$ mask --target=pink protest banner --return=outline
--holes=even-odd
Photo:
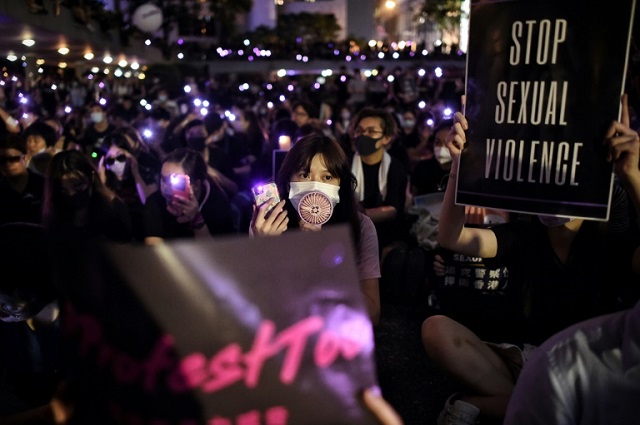
[[[202,242],[173,242],[152,247],[87,245],[74,241],[75,253],[63,267],[62,326],[78,396],[77,417],[95,424],[110,423],[157,425],[197,425],[371,424],[376,422],[357,397],[362,389],[376,384],[372,328],[360,293],[349,232],[344,226],[316,232],[295,232],[274,238],[244,238]]]

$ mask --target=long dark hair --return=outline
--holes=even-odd
[[[297,140],[283,161],[277,177],[277,185],[282,198],[287,200],[290,222],[298,224],[300,217],[288,200],[291,180],[295,174],[301,170],[309,171],[313,159],[316,155],[320,154],[327,169],[331,175],[340,179],[340,187],[339,192],[340,202],[336,205],[329,223],[350,223],[356,248],[357,248],[360,240],[360,219],[358,215],[359,207],[354,195],[354,190],[357,183],[352,173],[345,153],[335,139],[313,133]]]
[[[92,194],[89,206],[89,222],[95,221],[109,205],[111,201],[116,195],[104,185],[98,175],[97,168],[89,157],[80,151],[70,150],[60,152],[53,156],[47,170],[45,177],[44,199],[43,204],[43,224],[50,225],[56,222],[73,222],[74,214],[63,201],[62,194],[62,179],[71,177],[88,181],[92,190]]]

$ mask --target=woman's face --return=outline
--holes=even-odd
[[[108,170],[119,165],[116,163],[126,163],[127,159],[127,152],[124,150],[114,145],[110,147],[105,156],[105,165]]]
[[[313,158],[310,165],[310,169],[308,173],[304,170],[299,170],[291,179],[292,182],[307,182],[312,181],[335,185],[336,186],[340,186],[340,178],[331,174],[325,165],[324,159],[321,154],[316,154]]]
[[[441,129],[435,134],[434,143],[434,147],[442,147],[446,146],[446,137],[449,131],[448,129]]]

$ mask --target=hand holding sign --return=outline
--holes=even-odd
[[[607,160],[613,162],[615,171],[622,181],[628,184],[634,181],[634,180],[640,184],[640,170],[639,166],[640,158],[640,142],[638,133],[629,127],[630,123],[627,94],[622,96],[622,113],[620,122],[614,121],[607,131],[605,142],[608,149],[608,155]]]

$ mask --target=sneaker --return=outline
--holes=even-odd
[[[449,397],[445,403],[445,407],[440,414],[437,421],[438,425],[473,425],[479,423],[478,418],[480,411],[476,406],[455,398],[462,396],[456,393]]]

